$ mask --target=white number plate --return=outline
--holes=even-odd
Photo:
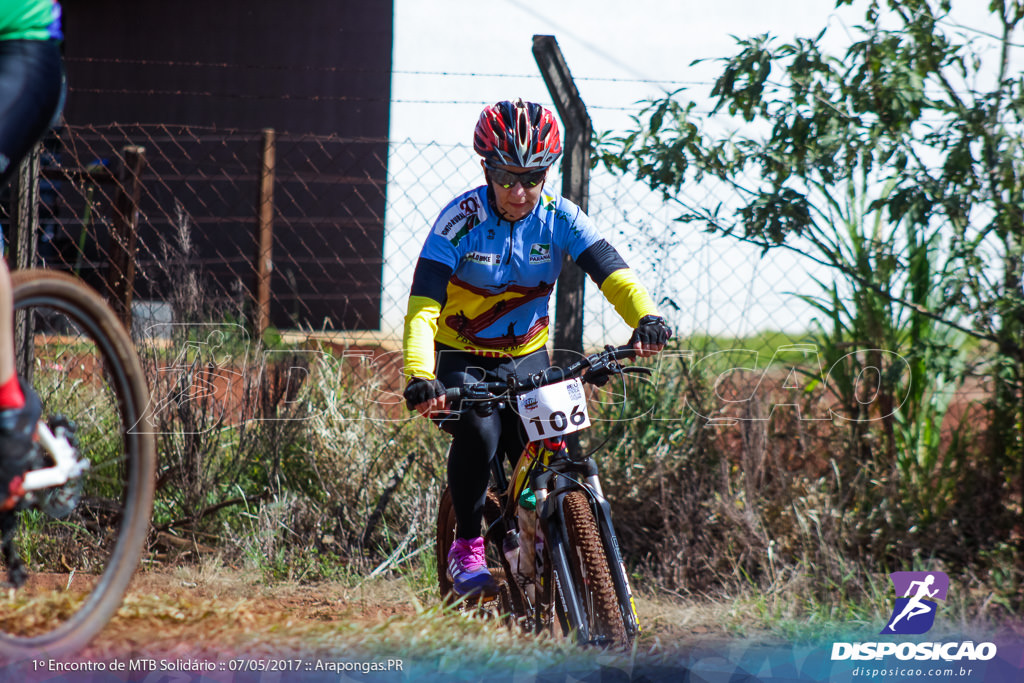
[[[587,428],[591,425],[587,410],[586,399],[581,380],[573,379],[540,388],[518,396],[518,411],[530,441],[546,438],[553,438]]]

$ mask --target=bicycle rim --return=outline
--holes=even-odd
[[[628,640],[607,557],[595,519],[586,496],[581,491],[572,491],[563,498],[563,509],[567,535],[566,554],[573,583],[587,622],[585,626],[590,641],[613,645],[626,645]],[[581,625],[574,625],[579,632]]]
[[[146,543],[152,509],[155,468],[154,436],[137,431],[149,402],[144,374],[129,336],[102,298],[72,277],[48,271],[21,271],[13,274],[18,373],[30,380],[42,399],[44,420],[60,413],[75,422],[79,450],[90,462],[76,506],[62,518],[55,518],[37,508],[17,512],[17,545],[29,577],[25,586],[0,596],[0,656],[9,661],[59,655],[82,648],[108,622],[120,604]]]

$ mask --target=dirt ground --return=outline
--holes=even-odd
[[[826,645],[796,645],[750,629],[751,615],[740,602],[699,600],[680,596],[638,596],[637,607],[644,630],[632,652],[582,648],[561,637],[524,635],[493,620],[440,608],[438,600],[423,586],[401,578],[309,585],[264,582],[261,578],[235,569],[212,566],[141,571],[135,578],[118,613],[86,649],[59,661],[81,664],[147,662],[174,667],[170,674],[125,673],[98,678],[86,673],[65,678],[30,668],[40,660],[31,661],[23,683],[135,683],[321,683],[359,680],[386,683],[397,681],[499,680],[503,681],[762,680],[755,675],[769,672],[769,680],[850,680],[851,662],[830,662]],[[993,661],[977,680],[1020,680],[1021,670],[1012,653],[1023,651],[1018,635],[1003,656]],[[341,664],[403,662],[405,669],[373,675],[317,667]],[[210,666],[210,674],[189,667]],[[238,668],[253,662],[265,668]]]
[[[351,649],[372,651],[388,647],[388,631],[437,628],[430,620],[438,617],[440,600],[420,589],[418,596],[403,579],[376,579],[353,585],[334,583],[303,585],[287,583],[268,584],[242,571],[223,567],[209,569],[183,567],[137,573],[117,615],[79,656],[83,658],[104,659],[132,657],[218,659],[236,654],[267,657],[325,653]],[[662,599],[638,597],[637,604],[644,630],[640,642],[646,647],[664,647],[670,644],[708,644],[732,638],[725,630],[722,608],[695,606],[672,596]],[[505,638],[517,638],[506,629]],[[482,621],[474,627],[490,626]],[[564,639],[556,645],[566,647]]]

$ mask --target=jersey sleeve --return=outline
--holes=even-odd
[[[434,370],[434,337],[437,331],[437,322],[442,307],[440,303],[428,297],[418,296],[410,296],[405,321],[403,340],[403,350],[404,372],[407,378],[418,377],[425,379],[435,379]]]
[[[606,278],[600,289],[604,295],[627,324],[634,329],[645,315],[659,315],[657,308],[647,291],[639,281],[631,269],[627,268],[615,271]]]
[[[600,239],[575,258],[576,262],[598,286],[606,298],[629,326],[635,328],[641,318],[647,315],[658,315],[657,308],[649,294],[615,248],[605,240]]]

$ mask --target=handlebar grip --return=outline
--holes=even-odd
[[[550,367],[541,373],[539,380],[539,385],[543,386],[545,385],[554,384],[566,379],[567,375],[566,371],[558,367]]]
[[[453,404],[459,402],[463,395],[463,389],[460,387],[456,387],[452,388],[445,389],[444,395],[448,404]]]
[[[625,345],[614,348],[614,356],[616,360],[629,359],[635,358],[636,352],[634,348],[630,345]]]

